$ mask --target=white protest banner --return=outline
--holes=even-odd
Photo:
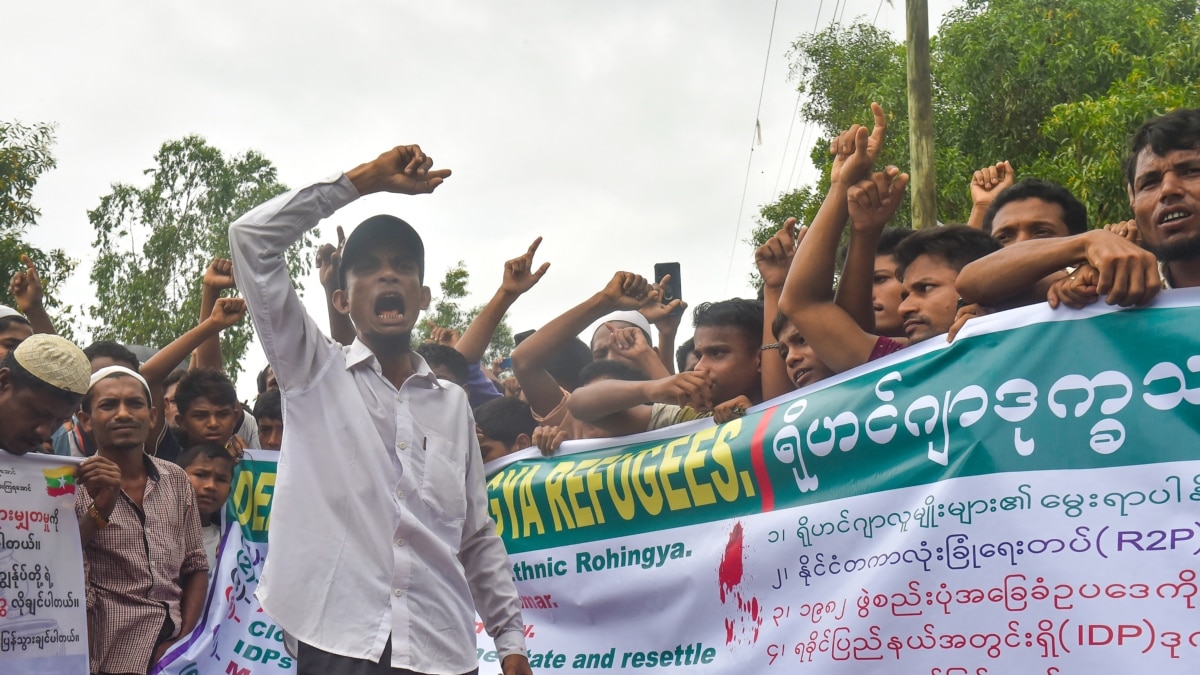
[[[153,672],[168,675],[275,675],[295,672],[295,664],[284,648],[282,631],[262,610],[254,596],[267,552],[267,537],[278,453],[264,450],[248,450],[236,466],[230,497],[226,504],[222,537],[216,571],[211,574],[205,613],[194,631],[171,647]]]
[[[526,450],[502,466],[490,465],[489,504],[509,551],[534,672],[855,673],[913,673],[940,675],[1111,673],[1194,673],[1200,660],[1200,443],[1200,290],[1164,292],[1151,308],[1121,311],[1101,306],[1080,312],[1032,307],[972,321],[953,345],[937,338],[759,407],[744,417],[719,426],[704,421],[623,439],[619,448],[589,440],[547,459]],[[491,640],[479,635],[481,673],[499,669]]]
[[[0,451],[0,671],[7,675],[45,675],[49,673],[88,673],[86,598],[81,547],[75,510],[75,469],[79,460],[38,454],[14,455]]]

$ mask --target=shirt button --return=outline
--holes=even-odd
[[[399,449],[403,450],[407,448],[407,443],[402,441],[398,444]]]
[[[403,595],[403,591],[400,589],[396,589],[394,593],[396,597],[400,597]]]
[[[403,491],[401,490],[397,490],[395,494],[396,494],[397,499],[403,499],[404,495]]]
[[[405,543],[403,539],[402,539],[397,538],[395,541],[396,546],[400,547],[404,546]]]

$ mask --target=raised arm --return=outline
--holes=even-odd
[[[397,146],[331,182],[321,182],[279,196],[255,208],[232,224],[229,231],[231,255],[236,278],[241,280],[243,292],[261,342],[283,391],[307,385],[329,357],[331,342],[307,313],[291,282],[284,257],[286,250],[321,220],[363,195],[383,191],[412,195],[432,192],[451,174],[449,170],[432,170],[432,160],[417,145]]]
[[[17,305],[17,309],[24,314],[30,323],[34,333],[55,334],[55,330],[43,304],[43,287],[34,264],[28,255],[22,254],[19,258],[26,268],[14,274],[10,282],[9,290]]]
[[[317,253],[317,264],[320,281],[325,293],[327,311],[329,322],[329,335],[335,342],[345,345],[351,344],[357,335],[349,316],[338,311],[334,305],[333,296],[340,286],[338,272],[341,254],[345,244],[345,236],[343,228],[339,225],[337,228],[338,242],[337,246],[327,243],[320,246]]]
[[[223,290],[236,288],[232,268],[232,261],[225,259],[215,258],[205,271],[202,282],[202,296],[199,320],[201,324],[211,316],[217,300]],[[191,364],[191,368],[209,368],[224,369],[219,336],[215,335],[204,341],[194,352]]]
[[[999,193],[1014,183],[1015,174],[1008,161],[1003,161],[992,166],[988,166],[974,172],[971,182],[970,191],[972,202],[972,208],[967,222],[968,226],[977,229],[982,229],[985,215],[989,207]]]
[[[680,298],[676,298],[666,303],[662,302],[666,287],[672,277],[667,273],[659,283],[653,285],[648,303],[638,310],[655,328],[658,335],[658,345],[654,350],[667,375],[675,373],[675,339],[684,312],[688,305]],[[647,371],[648,373],[658,371],[655,369]]]
[[[779,301],[796,249],[796,238],[793,233],[797,222],[795,218],[787,218],[783,226],[775,235],[755,251],[755,262],[763,282],[764,314],[762,344],[767,345],[778,342],[771,328],[779,309]],[[778,349],[763,349],[761,355],[761,382],[763,399],[768,400],[795,389],[787,374],[785,362]],[[808,230],[800,230],[803,235]]]
[[[876,115],[876,126],[873,136],[868,137],[866,128],[856,125],[831,142],[831,152],[836,153],[829,191],[816,217],[798,248],[779,300],[780,308],[813,348],[818,358],[835,372],[841,372],[862,364],[868,360],[878,338],[862,329],[846,311],[834,303],[832,288],[836,250],[847,219],[850,190],[868,171],[874,159],[869,150],[881,148],[884,118],[878,104],[872,104]]]
[[[535,272],[533,258],[543,239],[539,235],[524,254],[505,263],[501,285],[491,299],[468,326],[454,347],[457,351],[463,355],[469,364],[475,364],[481,362],[494,333],[508,310],[517,299],[540,281],[550,267],[550,262],[543,263]]]
[[[838,283],[835,302],[854,318],[864,332],[875,334],[875,315],[872,298],[874,283],[875,260],[879,242],[883,230],[892,219],[901,203],[904,182],[899,184],[899,171],[893,168],[881,173],[874,174],[869,180],[873,186],[864,181],[848,191],[848,206],[851,228],[847,258]],[[891,198],[888,191],[897,186],[900,192],[897,198]]]
[[[1102,229],[1068,237],[1030,240],[1011,245],[966,265],[957,278],[956,287],[964,302],[996,307],[1015,297],[1029,294],[1047,277],[1068,267],[1086,263],[1099,271],[1097,290],[1100,295],[1108,295],[1107,302],[1123,306],[1147,304],[1162,287],[1154,255],[1120,235]]]
[[[617,272],[602,290],[553,320],[521,343],[512,353],[513,368],[527,401],[536,416],[546,416],[562,402],[563,394],[560,386],[545,368],[546,363],[559,347],[597,320],[613,311],[635,309],[643,305],[649,294],[650,286],[642,276],[626,272]]]
[[[218,298],[210,315],[207,319],[157,352],[141,366],[140,371],[150,388],[153,406],[158,411],[166,410],[163,404],[162,383],[175,368],[206,340],[215,339],[221,331],[236,324],[244,318],[247,310],[245,300],[238,298]],[[159,439],[165,424],[164,417],[159,414],[148,438]]]
[[[614,354],[637,364],[638,368],[649,378],[654,379],[666,377],[672,374],[665,367],[656,351],[647,343],[645,335],[640,328],[633,326],[619,328],[606,321],[605,325],[611,334],[611,345],[610,349]]]

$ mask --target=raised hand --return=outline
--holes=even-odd
[[[234,298],[224,297],[217,300],[212,313],[210,319],[218,324],[223,330],[236,324],[245,317],[247,309],[245,300],[240,298]]]
[[[529,290],[538,283],[550,267],[550,262],[543,263],[537,270],[533,272],[533,258],[543,239],[539,235],[529,247],[526,253],[505,263],[504,275],[501,285],[501,290],[514,295],[520,295]]]
[[[775,289],[782,288],[796,250],[797,242],[795,232],[796,219],[789,216],[779,231],[756,250],[755,255],[755,262],[765,287]]]
[[[17,305],[17,309],[26,314],[33,310],[43,308],[43,287],[34,264],[28,255],[22,254],[19,258],[26,268],[14,274],[10,282],[9,291]]]
[[[449,169],[432,169],[433,159],[424,153],[418,145],[407,145],[395,147],[383,153],[376,159],[351,170],[346,174],[361,195],[377,192],[391,192],[411,195],[430,193],[452,174]]]
[[[518,398],[522,398],[522,390],[519,380],[514,376],[502,380],[503,393],[505,397]]]
[[[1008,161],[1003,161],[991,166],[984,167],[974,172],[971,182],[970,191],[973,204],[983,206],[990,205],[999,193],[1013,184],[1015,175],[1014,171]]]
[[[610,349],[612,354],[621,356],[630,360],[635,361],[648,355],[655,355],[653,348],[648,344],[642,330],[636,326],[618,327],[606,321],[605,326],[611,333],[611,344]]]
[[[441,327],[432,321],[427,321],[430,331],[430,338],[425,342],[440,344],[452,347],[456,345],[460,337],[458,332],[452,328]]]
[[[321,284],[328,290],[337,290],[339,286],[338,270],[340,263],[340,258],[346,239],[343,228],[340,224],[337,228],[338,242],[336,246],[329,243],[322,244],[318,250],[316,260]]]
[[[687,308],[687,304],[682,299],[677,298],[667,303],[662,302],[663,295],[671,279],[671,275],[666,274],[659,283],[652,284],[646,303],[638,310],[650,323],[655,325],[659,330],[673,333],[678,326],[682,317],[682,312]]]
[[[214,258],[206,270],[203,277],[203,285],[208,288],[217,291],[236,288],[231,260],[218,258]]]
[[[859,182],[849,189],[847,195],[849,213],[855,232],[864,233],[876,233],[884,228],[891,220],[903,199],[904,191],[909,181],[909,174],[901,173],[895,166],[889,166],[882,172],[878,172]]]
[[[865,177],[880,155],[886,138],[887,118],[881,106],[873,101],[871,108],[874,119],[874,126],[869,135],[865,126],[854,124],[830,143],[830,151],[835,157],[831,171],[831,183],[838,183],[848,186],[853,185]]]
[[[649,299],[650,285],[645,278],[640,275],[627,272],[617,272],[601,292],[602,297],[613,310],[630,310],[640,308]]]

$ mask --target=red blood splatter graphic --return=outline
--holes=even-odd
[[[735,524],[729,536],[725,552],[719,566],[719,591],[722,604],[726,604],[728,596],[732,593],[736,608],[735,615],[724,619],[727,645],[748,643],[753,644],[757,642],[759,631],[764,619],[761,603],[754,597],[745,598],[737,587],[742,583],[744,574],[743,565],[744,550],[743,529],[740,522]]]
[[[726,546],[725,553],[720,563],[719,570],[719,586],[721,603],[725,604],[727,591],[731,591],[736,586],[741,583],[743,576],[743,529],[739,521],[734,526]]]

